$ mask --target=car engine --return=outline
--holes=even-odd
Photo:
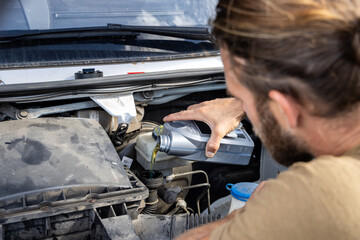
[[[20,103],[5,103],[1,105],[1,139],[4,144],[0,149],[1,158],[0,223],[0,234],[5,239],[154,239],[171,239],[192,228],[218,219],[226,215],[226,203],[224,209],[216,211],[210,207],[211,203],[229,194],[224,186],[229,182],[258,181],[259,175],[261,144],[251,131],[251,124],[244,119],[243,124],[256,144],[248,165],[235,165],[189,161],[162,153],[158,154],[153,177],[149,178],[149,152],[155,143],[151,135],[154,128],[163,123],[162,118],[168,114],[185,109],[188,105],[226,95],[225,90],[204,91],[200,95],[195,88],[193,93],[168,101],[168,97],[153,98],[156,93],[150,91],[134,93],[136,115],[129,124],[119,123],[119,118],[112,116],[100,106],[93,101],[76,100],[40,101]]]

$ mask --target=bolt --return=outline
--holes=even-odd
[[[143,97],[146,99],[152,99],[153,97],[153,91],[144,91],[143,93]]]
[[[19,112],[19,117],[22,118],[27,118],[28,116],[28,112],[24,110],[23,110]]]

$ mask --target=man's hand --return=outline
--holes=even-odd
[[[206,123],[210,127],[211,131],[211,136],[207,144],[206,149],[206,157],[213,157],[219,148],[221,139],[228,133],[235,129],[240,123],[240,122],[245,115],[243,108],[242,101],[234,98],[224,98],[222,99],[218,99],[212,100],[189,106],[187,110],[172,114],[167,116],[162,120],[167,121],[192,120],[202,121]]]

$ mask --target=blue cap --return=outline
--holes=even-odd
[[[248,182],[243,182],[235,184],[228,183],[226,186],[227,190],[229,190],[234,198],[243,201],[247,201],[248,199],[251,195],[258,185],[259,184]]]

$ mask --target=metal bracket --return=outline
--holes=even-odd
[[[129,124],[132,119],[136,116],[136,109],[134,99],[132,94],[128,95],[115,95],[99,96],[95,96],[91,97],[95,102],[111,115],[119,118],[119,123],[124,123]]]

